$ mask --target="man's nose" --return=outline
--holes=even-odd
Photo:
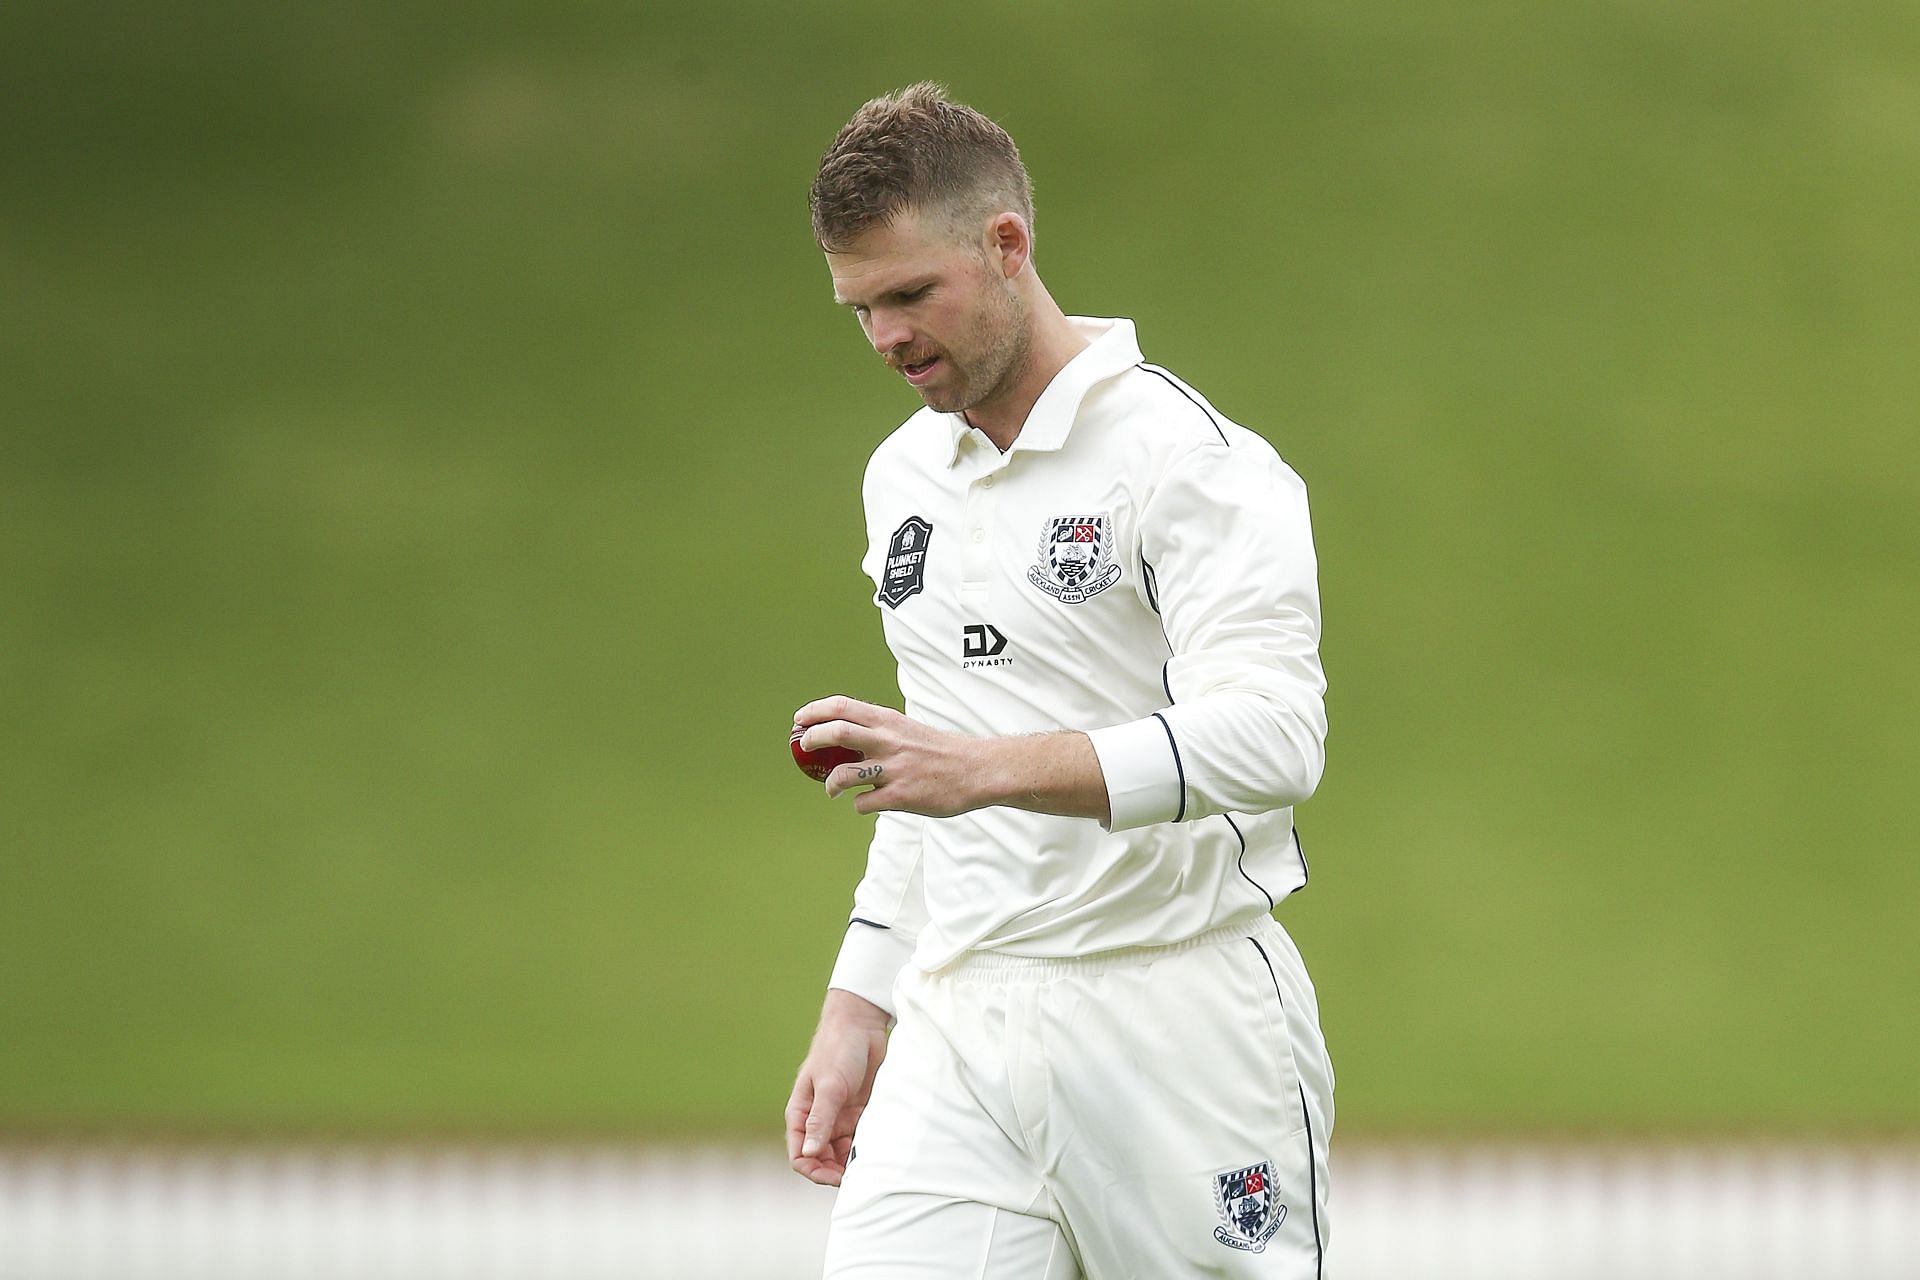
[[[895,349],[909,344],[911,340],[911,331],[902,318],[891,314],[877,311],[870,314],[869,338],[876,351],[884,357]]]

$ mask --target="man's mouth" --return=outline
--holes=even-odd
[[[939,357],[933,356],[916,363],[902,363],[900,367],[903,374],[909,382],[917,386],[927,380],[932,374],[939,361]]]

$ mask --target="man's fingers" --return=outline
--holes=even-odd
[[[823,1141],[816,1152],[802,1152],[809,1141],[809,1131],[820,1131],[811,1119],[817,1101],[824,1102],[817,1094],[812,1075],[804,1065],[790,1097],[785,1114],[790,1167],[811,1181],[822,1185],[839,1186],[845,1160],[835,1167],[833,1144]],[[836,1105],[824,1122],[830,1126],[832,1118],[839,1111]],[[829,1092],[824,1088],[817,1093]]]
[[[832,1079],[821,1083],[816,1089],[810,1110],[804,1125],[804,1137],[799,1154],[804,1157],[824,1158],[829,1155],[834,1122],[845,1099],[846,1089]]]
[[[817,1158],[803,1155],[790,1160],[791,1167],[811,1180],[822,1185],[839,1186],[852,1157],[853,1135],[849,1132],[842,1132],[831,1139]]]
[[[839,1186],[852,1157],[852,1134],[842,1134],[833,1139],[819,1158],[801,1156],[790,1159],[791,1168],[819,1185]]]
[[[883,744],[878,733],[864,725],[849,720],[837,719],[815,724],[805,730],[800,741],[801,748],[811,751],[830,746],[843,746],[869,755]]]
[[[834,695],[829,697],[815,700],[805,705],[795,712],[794,723],[803,728],[828,721],[846,718],[857,709],[867,705],[844,695]]]
[[[797,1159],[800,1155],[806,1120],[811,1107],[814,1091],[811,1077],[803,1071],[795,1085],[785,1111],[786,1135],[790,1161]]]
[[[865,725],[873,725],[889,714],[895,714],[889,709],[841,695],[835,695],[808,703],[795,713],[794,723],[803,728],[834,720],[846,720]]]
[[[790,1162],[794,1170],[816,1184],[835,1187],[840,1186],[845,1165],[835,1165],[825,1161],[802,1157]]]
[[[847,791],[863,787],[879,787],[887,778],[887,768],[883,762],[876,760],[865,760],[837,766],[829,772],[825,784],[829,798],[836,798]]]

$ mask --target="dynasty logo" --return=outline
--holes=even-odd
[[[1006,637],[995,627],[990,624],[970,624],[963,627],[963,668],[1011,665],[1013,657],[1001,656],[1009,644]]]

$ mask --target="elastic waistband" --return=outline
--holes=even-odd
[[[1121,948],[1074,957],[1056,958],[1027,957],[989,951],[969,951],[941,969],[927,975],[932,978],[984,982],[1030,982],[1071,975],[1086,976],[1118,968],[1148,964],[1162,958],[1251,936],[1260,926],[1263,917],[1256,917],[1225,925],[1175,943]]]

